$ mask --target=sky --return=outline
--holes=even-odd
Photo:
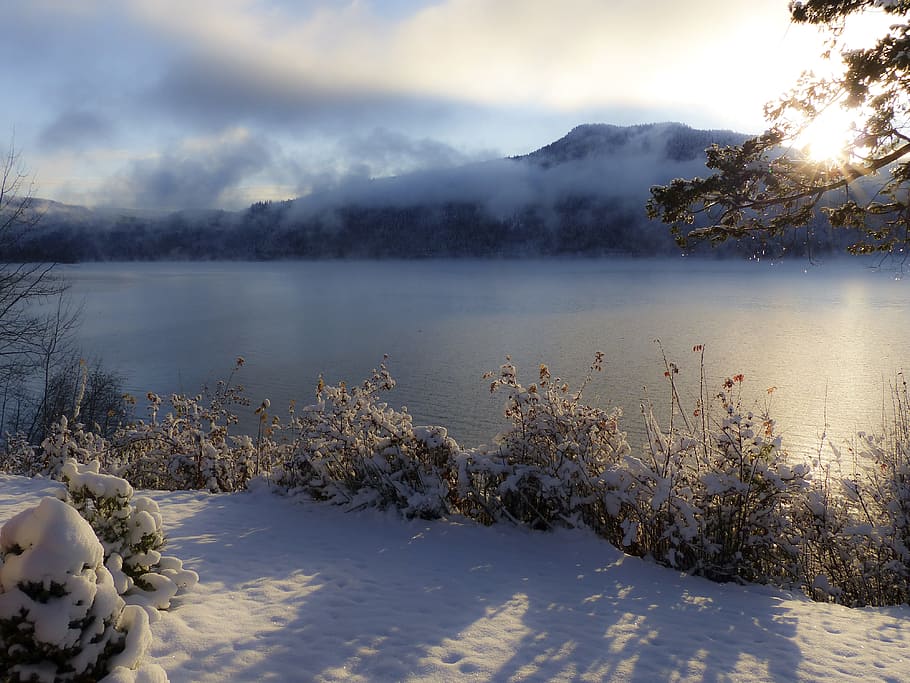
[[[240,208],[260,200],[282,200],[329,187],[349,178],[376,178],[529,152],[559,138],[580,123],[630,124],[668,121],[754,133],[763,129],[762,105],[783,93],[823,49],[816,29],[790,24],[786,0],[649,0],[201,0],[4,0],[0,5],[0,76],[6,92],[0,114],[0,142],[15,146],[39,196],[70,203],[150,209]]]

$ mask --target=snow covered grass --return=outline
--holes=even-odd
[[[263,487],[240,493],[148,492],[161,507],[169,549],[200,574],[200,584],[177,598],[152,628],[154,638],[147,661],[164,667],[173,683],[218,681],[554,681],[902,681],[910,667],[910,609],[903,607],[854,609],[812,602],[802,595],[765,587],[714,583],[624,555],[585,529],[541,533],[509,525],[484,526],[454,517],[446,521],[404,520],[397,514],[370,509],[347,513],[340,507],[279,496]],[[0,523],[60,488],[54,481],[0,475]]]

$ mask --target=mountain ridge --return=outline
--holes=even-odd
[[[740,143],[746,139],[747,135],[724,129],[696,129],[680,122],[639,123],[629,126],[598,123],[580,124],[569,131],[565,136],[530,153],[512,158],[525,159],[551,165],[598,155],[617,152],[643,134],[657,131],[664,135],[664,151],[666,159],[679,162],[695,160],[711,144],[731,145]]]

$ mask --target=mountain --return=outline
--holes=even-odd
[[[43,202],[41,228],[1,255],[7,259],[68,261],[99,260],[341,258],[501,257],[623,254],[648,255],[678,252],[666,226],[648,221],[644,209],[650,187],[676,178],[705,174],[703,150],[712,144],[737,144],[745,135],[723,130],[697,130],[676,122],[625,126],[589,124],[576,127],[564,137],[525,155],[372,180],[352,177],[322,191],[281,203],[260,202],[241,212],[211,211],[176,212],[167,215],[107,210],[101,211]],[[751,254],[758,246],[726,245],[715,254]],[[799,253],[806,245],[798,238],[780,248]],[[826,246],[839,248],[831,236],[818,232]]]
[[[748,136],[725,130],[698,130],[679,123],[643,124],[625,127],[606,124],[588,124],[577,126],[562,138],[526,155],[516,158],[526,160],[544,167],[550,167],[569,162],[598,157],[614,156],[630,149],[638,149],[640,153],[652,153],[657,148],[658,155],[668,162],[689,162],[703,159],[704,150],[712,144],[729,145],[742,143]]]

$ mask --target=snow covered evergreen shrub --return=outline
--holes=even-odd
[[[198,582],[198,574],[183,568],[180,559],[162,556],[161,551],[165,544],[160,511],[156,501],[144,496],[134,497],[133,487],[124,479],[99,472],[100,465],[97,460],[83,465],[70,458],[63,466],[61,475],[67,490],[67,500],[91,526],[103,546],[105,565],[113,576],[118,593],[126,596],[130,604],[139,604],[157,609],[168,609],[171,600],[179,590],[190,588]]]
[[[279,484],[290,489],[302,490],[317,498],[351,506],[398,507],[406,516],[437,517],[450,511],[453,456],[458,447],[442,427],[413,427],[411,415],[404,410],[395,410],[380,400],[380,392],[391,390],[396,385],[384,362],[359,386],[348,387],[343,381],[336,386],[326,384],[320,379],[316,393],[317,403],[303,409],[291,419],[289,430],[296,434],[288,457],[276,477]]]
[[[496,447],[476,449],[459,457],[459,500],[468,513],[488,523],[504,519],[538,528],[549,528],[555,525],[590,526],[601,533],[615,521],[606,507],[604,477],[607,471],[620,465],[629,451],[624,432],[619,431],[620,409],[609,411],[587,405],[580,398],[594,371],[601,370],[602,354],[598,353],[582,387],[574,393],[558,378],[553,379],[546,365],[539,366],[538,381],[526,387],[520,383],[516,368],[508,358],[497,376],[488,372],[486,378],[494,378],[490,386],[491,392],[506,391],[505,416],[513,424],[496,438]]]
[[[167,677],[158,666],[148,665],[136,671],[151,638],[147,614],[138,606],[125,606],[103,561],[103,550],[91,527],[70,505],[53,498],[45,498],[36,506],[13,517],[0,530],[0,680],[11,683],[23,681],[89,683],[105,679],[105,675],[115,671],[116,680],[135,680],[138,675],[149,681],[166,681]]]

